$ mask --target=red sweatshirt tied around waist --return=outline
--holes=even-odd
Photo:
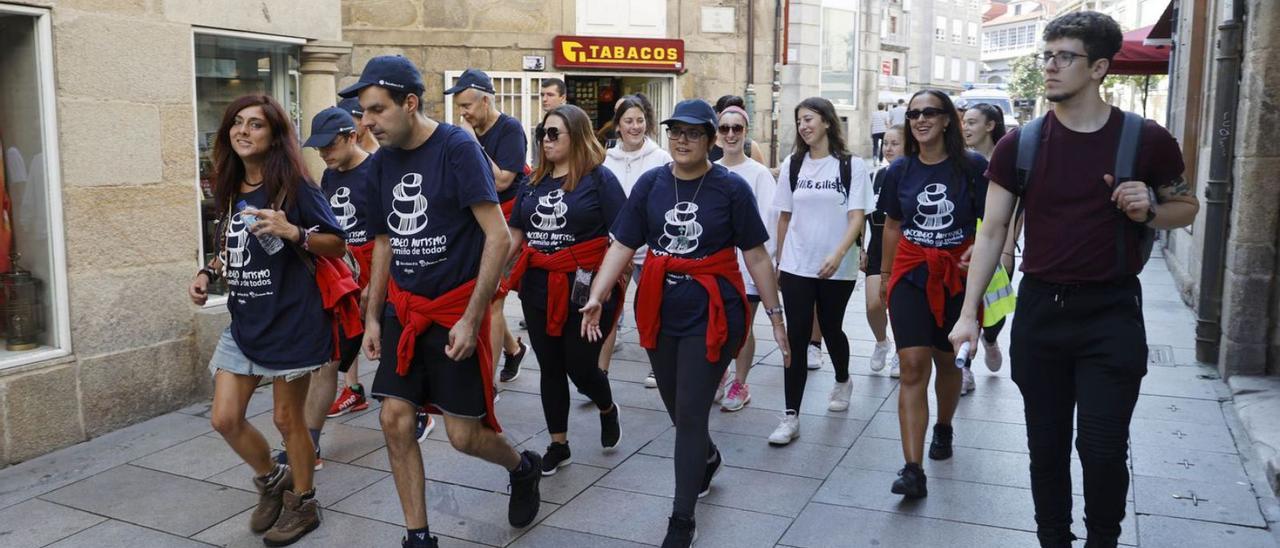
[[[719,361],[721,349],[728,340],[728,327],[726,311],[717,278],[724,278],[735,288],[743,304],[746,325],[750,324],[745,287],[739,268],[735,248],[729,247],[701,259],[686,259],[668,255],[655,255],[651,249],[646,257],[637,291],[635,310],[641,344],[645,349],[656,349],[661,323],[661,309],[666,274],[672,273],[689,275],[706,290],[708,297],[707,349],[706,359],[711,362]],[[741,349],[735,348],[734,355]]]
[[[393,279],[389,279],[387,300],[395,307],[396,314],[403,328],[396,350],[397,360],[397,373],[402,376],[407,375],[413,358],[417,339],[436,323],[449,330],[463,317],[477,282],[472,280],[432,299],[406,291],[399,287]],[[483,422],[495,431],[502,433],[493,405],[493,370],[489,331],[491,327],[487,310],[482,316],[482,321],[477,334],[476,354],[484,388],[486,412]],[[427,412],[440,413],[437,408],[428,404]]]
[[[364,290],[368,285],[371,274],[371,267],[374,242],[370,241],[365,244],[354,246],[348,245],[348,249],[356,261],[360,271],[359,280],[359,289]]]
[[[507,279],[499,289],[499,293],[504,294],[513,288],[517,288],[528,268],[540,269],[547,272],[547,334],[556,337],[562,336],[564,326],[568,318],[570,293],[570,278],[563,274],[573,274],[579,269],[595,272],[599,270],[609,246],[609,237],[598,237],[552,253],[542,253],[527,245],[517,259]],[[617,314],[622,312],[619,306]]]
[[[947,297],[964,293],[967,271],[961,268],[959,263],[962,256],[972,245],[973,241],[969,239],[958,247],[944,249],[921,246],[905,238],[900,238],[887,290],[886,306],[894,288],[901,278],[921,264],[927,264],[928,276],[925,290],[931,312],[938,327],[944,327],[946,318],[945,309]]]
[[[315,256],[315,279],[321,295],[323,309],[329,314],[334,342],[332,360],[340,360],[340,348],[343,333],[348,339],[363,334],[363,325],[359,305],[360,288],[354,279],[349,268],[341,259],[328,257]]]

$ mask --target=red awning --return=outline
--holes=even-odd
[[[1138,75],[1167,74],[1170,55],[1170,46],[1151,46],[1143,44],[1154,27],[1148,26],[1125,33],[1122,47],[1113,60],[1110,66],[1109,74]]]

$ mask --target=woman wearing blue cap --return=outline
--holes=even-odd
[[[769,239],[750,186],[739,176],[707,159],[715,140],[716,114],[709,103],[696,99],[679,102],[671,118],[665,121],[673,163],[669,167],[650,170],[640,177],[611,229],[614,240],[593,284],[590,298],[583,308],[582,329],[591,341],[602,339],[601,318],[604,304],[637,247],[650,246],[636,296],[636,315],[642,346],[647,350],[663,402],[676,428],[674,455],[675,497],[663,548],[690,547],[696,535],[694,510],[697,498],[709,493],[711,480],[721,468],[722,456],[710,439],[708,423],[710,409],[720,378],[744,341],[749,309],[735,248],[742,249],[749,270],[773,323],[774,336],[788,364],[790,356],[770,258],[763,244]]]

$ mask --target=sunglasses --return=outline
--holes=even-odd
[[[542,127],[536,129],[535,134],[536,141],[542,142],[540,141],[556,142],[561,135],[560,129],[555,127],[549,128],[540,128]]]
[[[915,120],[921,117],[922,115],[926,118],[933,118],[945,114],[946,110],[933,107],[925,107],[927,108],[908,110],[905,114],[907,119]]]
[[[719,125],[718,128],[718,132],[723,135],[727,135],[735,133],[743,133],[746,128],[742,125]]]

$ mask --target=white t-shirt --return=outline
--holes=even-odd
[[[855,157],[851,159],[851,179],[847,197],[840,181],[838,159],[831,155],[817,160],[807,156],[801,166],[795,192],[793,197],[790,178],[790,157],[785,159],[780,168],[774,203],[781,212],[792,212],[781,254],[780,270],[802,277],[817,278],[823,262],[840,242],[848,226],[848,212],[855,210],[872,211],[876,205],[868,171],[862,159]],[[852,246],[846,253],[837,271],[830,279],[843,280],[857,280],[859,261],[856,246]]]
[[[888,111],[878,110],[870,114],[870,127],[872,135],[886,132],[888,127],[888,122],[891,120]]]
[[[776,235],[778,220],[780,213],[774,203],[775,188],[777,184],[768,168],[748,156],[745,161],[735,166],[725,165],[723,158],[715,163],[723,165],[730,171],[742,177],[752,189],[755,195],[757,205],[768,234],[769,238],[765,245],[771,259],[776,256]],[[748,271],[742,254],[739,249],[738,255],[740,270],[744,279],[747,295],[758,295],[758,291]]]
[[[906,121],[906,114],[907,108],[901,104],[891,109],[889,113],[890,115],[890,126],[899,125],[904,125]]]
[[[636,182],[642,174],[652,169],[671,163],[672,159],[668,152],[659,147],[652,139],[646,138],[644,144],[640,150],[628,152],[622,149],[620,145],[606,150],[606,155],[603,165],[616,176],[628,197]],[[642,264],[647,253],[647,245],[636,250],[633,260],[633,264]]]

